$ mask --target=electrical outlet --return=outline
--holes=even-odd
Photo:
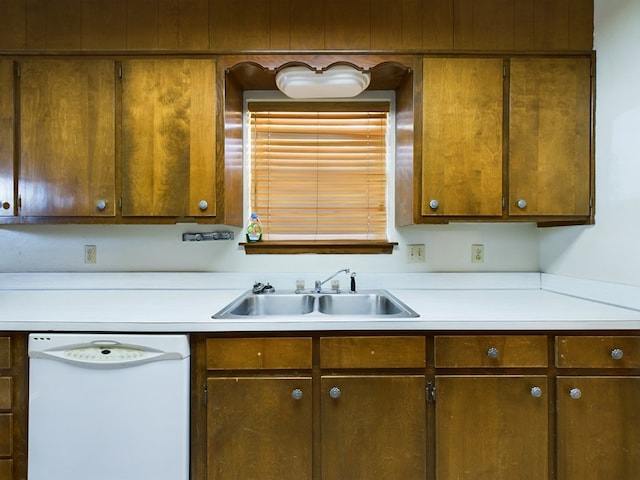
[[[407,263],[425,263],[425,244],[408,244],[408,254]]]
[[[484,245],[480,244],[473,244],[471,247],[471,263],[474,263],[479,264],[484,262]]]
[[[87,264],[96,264],[97,262],[97,246],[95,245],[85,245],[84,248],[84,263]]]

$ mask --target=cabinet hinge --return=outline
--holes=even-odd
[[[426,389],[426,394],[427,402],[430,403],[435,403],[436,399],[436,389],[435,385],[431,382],[427,382]]]
[[[203,390],[203,402],[205,406],[207,403],[207,398],[208,392],[207,385],[205,382],[202,386]]]
[[[22,202],[20,194],[17,199],[17,208],[20,209],[21,209],[22,205]]]
[[[123,72],[122,65],[119,65],[118,70],[118,75],[119,79],[121,79],[122,81],[123,76]]]
[[[16,72],[17,78],[21,78],[21,65],[19,64],[17,64],[16,68]]]
[[[505,198],[503,195],[501,200],[502,202],[502,209],[506,208],[505,207]]]
[[[503,78],[506,78],[507,76],[507,69],[505,65],[503,65]]]
[[[118,206],[120,211],[122,211],[123,205],[123,201],[122,197],[123,196],[119,197]]]

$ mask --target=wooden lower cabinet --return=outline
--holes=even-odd
[[[488,478],[499,480],[523,479],[544,480],[549,479],[549,381],[547,375],[533,374],[533,368],[546,370],[548,366],[548,338],[543,335],[444,335],[434,337],[435,393],[435,466],[437,480],[472,480]]]
[[[9,333],[5,334],[0,332],[0,480],[21,480],[26,478],[26,460],[27,400],[26,353],[26,335],[19,333]]]
[[[198,466],[194,478],[210,480],[259,479],[370,480],[636,480],[640,471],[640,337],[636,331],[627,335],[497,334],[394,334],[337,336],[315,331],[307,337],[229,338],[199,338],[207,357],[196,361],[196,365],[207,365],[200,375],[206,390],[200,416],[194,420],[196,435],[204,422],[207,430],[192,445]]]
[[[490,375],[437,375],[436,380],[436,413],[435,417],[436,475],[437,480],[474,480],[488,478],[499,480],[541,480],[548,479],[549,468],[548,449],[548,381],[546,376]]]
[[[557,379],[557,446],[558,480],[573,480],[636,479],[640,474],[640,376],[564,376]]]
[[[426,476],[426,397],[425,393],[426,377],[422,375],[401,374],[397,375],[337,375],[323,376],[321,380],[321,412],[322,480],[358,479],[403,480],[424,480]]]
[[[640,406],[640,335],[595,335],[583,336],[567,335],[556,337],[556,364],[560,372],[557,379],[557,450],[558,480],[573,480],[632,479],[639,478],[640,466],[640,423],[638,414]],[[570,374],[563,369],[572,369]]]
[[[231,338],[207,339],[206,350],[207,377],[206,382],[206,480],[247,480],[316,479],[335,480],[354,479],[425,480],[427,475],[427,436],[425,354],[425,337],[320,337],[318,352],[312,355],[311,338]]]
[[[207,383],[208,467],[208,480],[247,480],[280,479],[303,480],[312,478],[312,383],[310,377],[223,377],[209,378]]]
[[[291,337],[287,338],[210,338],[206,340],[206,418],[207,422],[206,449],[206,480],[257,480],[280,479],[303,480],[312,478],[313,426],[313,387],[311,378],[312,356],[312,343],[309,337]]]

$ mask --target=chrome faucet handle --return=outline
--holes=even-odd
[[[352,272],[350,276],[350,293],[356,293],[356,282],[355,278],[356,276],[356,272]]]
[[[267,293],[271,293],[275,292],[275,288],[271,285],[268,283],[264,284],[260,282],[255,282],[252,288],[252,292],[255,294]]]

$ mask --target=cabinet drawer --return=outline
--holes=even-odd
[[[548,367],[547,338],[543,336],[528,336],[520,335],[506,336],[435,336],[435,367]]]
[[[207,368],[211,370],[234,369],[247,369],[251,370],[272,369],[312,369],[312,343],[311,338],[298,338],[208,338],[206,344]]]
[[[640,336],[557,336],[556,341],[556,365],[560,368],[640,368]]]
[[[320,362],[321,368],[424,368],[426,364],[426,348],[425,337],[420,336],[384,337],[372,336],[374,337],[324,337],[320,339]]]
[[[12,444],[12,419],[13,415],[9,413],[0,414],[0,457],[4,457],[11,456],[13,451]]]
[[[7,410],[12,408],[12,377],[0,377],[0,410]]]
[[[9,337],[0,337],[0,369],[5,368],[11,368],[11,346]]]

